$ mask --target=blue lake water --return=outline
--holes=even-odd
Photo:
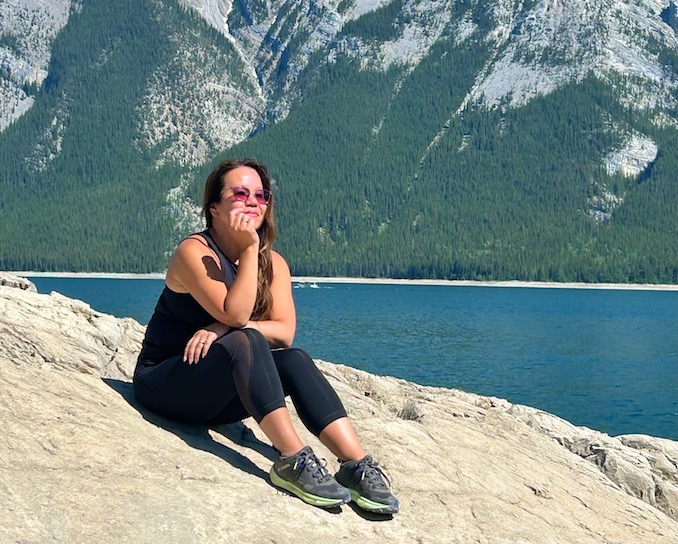
[[[356,367],[376,374],[395,376],[426,385],[456,388],[483,395],[495,396],[549,411],[572,422],[611,434],[643,433],[678,440],[678,291],[665,291],[426,285],[348,284],[320,282],[318,288],[294,288],[298,317],[296,345],[309,351],[313,357]],[[120,279],[31,277],[40,292],[56,291],[86,301],[95,309],[120,317],[132,317],[147,324],[164,281],[155,279]]]

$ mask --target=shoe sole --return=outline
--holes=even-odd
[[[373,513],[386,514],[394,514],[399,512],[399,505],[397,501],[393,504],[384,504],[373,501],[360,494],[360,492],[351,488],[349,488],[351,499],[356,505],[365,510]]]
[[[350,501],[350,495],[340,498],[330,498],[312,494],[305,491],[299,487],[288,481],[283,479],[272,468],[269,474],[271,481],[275,486],[283,489],[293,494],[305,502],[314,506],[325,508],[330,508],[339,506]]]

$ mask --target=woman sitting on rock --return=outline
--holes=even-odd
[[[352,499],[360,508],[379,513],[397,513],[398,505],[377,462],[363,451],[339,397],[305,351],[291,347],[295,333],[296,318],[289,267],[283,257],[272,249],[275,236],[272,183],[264,165],[248,159],[223,161],[208,177],[203,197],[207,229],[180,242],[166,272],[166,284],[148,326],[134,376],[135,397],[151,410],[167,418],[190,423],[231,423],[252,416],[280,454],[270,470],[271,481],[308,503],[325,508],[338,506]],[[333,478],[309,446],[303,444],[293,426],[284,399],[289,394],[304,425],[340,460],[341,466]]]

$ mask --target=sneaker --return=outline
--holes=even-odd
[[[348,489],[338,484],[325,468],[325,462],[321,463],[310,447],[306,446],[295,455],[275,461],[269,473],[271,481],[274,485],[290,492],[309,504],[324,508],[332,508],[351,501]]]
[[[349,489],[351,499],[361,508],[371,512],[385,514],[396,514],[399,510],[399,502],[391,493],[389,489],[390,483],[389,479],[372,456],[367,455],[363,459],[356,461],[343,462],[339,470],[335,475],[337,482]]]

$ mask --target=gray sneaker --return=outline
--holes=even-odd
[[[396,514],[399,510],[399,503],[390,491],[390,480],[379,466],[376,460],[372,456],[368,455],[361,460],[342,463],[340,469],[335,475],[337,482],[348,488],[352,499],[358,506],[367,511],[383,514]]]
[[[295,455],[287,458],[280,458],[274,462],[269,474],[272,483],[276,486],[284,489],[292,493],[307,503],[324,508],[331,508],[349,502],[351,498],[348,489],[338,484],[325,468],[309,446],[306,446]]]

